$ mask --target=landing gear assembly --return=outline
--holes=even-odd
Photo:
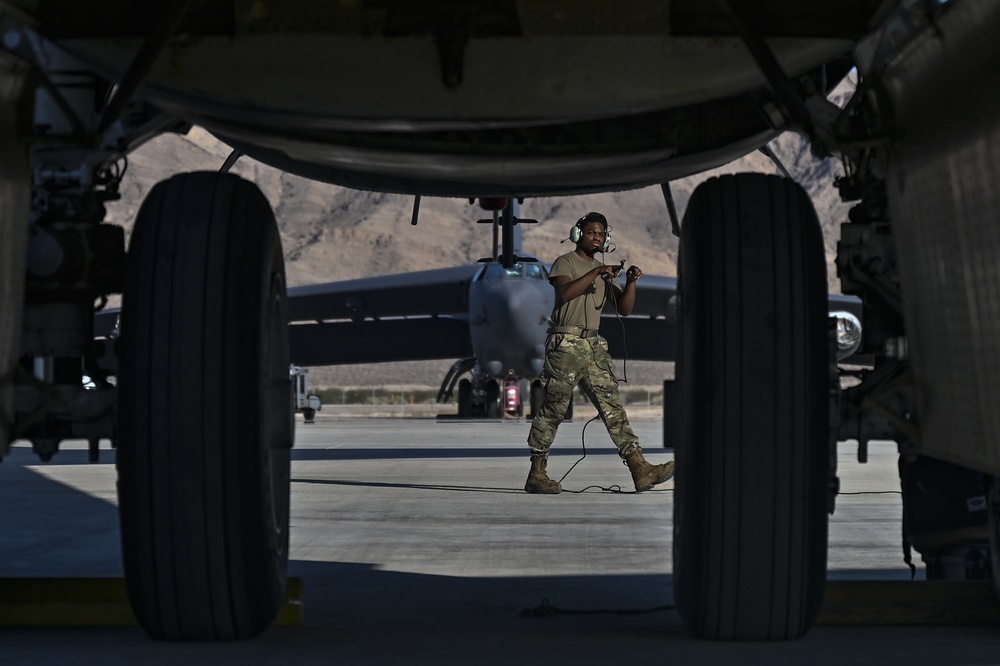
[[[24,285],[24,303],[19,331],[4,331],[4,341],[21,340],[17,366],[3,381],[14,380],[13,415],[0,414],[3,446],[15,439],[28,439],[42,460],[56,455],[61,440],[86,438],[91,444],[91,460],[97,460],[99,439],[109,440],[116,449],[124,570],[130,601],[137,619],[152,637],[169,640],[231,640],[255,636],[273,623],[284,601],[288,555],[290,449],[293,441],[293,397],[290,377],[285,276],[277,227],[268,202],[256,186],[228,173],[185,173],[156,186],[140,210],[126,259],[124,229],[104,223],[106,202],[114,200],[127,165],[125,154],[152,135],[187,126],[140,104],[97,118],[95,101],[110,94],[94,77],[73,78],[74,63],[38,39],[36,59],[57,74],[37,95],[35,89],[10,87],[4,109],[23,116],[0,119],[6,153],[2,205],[9,218],[29,216],[26,260],[19,258],[20,277],[4,275],[4,284]],[[95,335],[95,314],[118,292],[124,292],[119,324],[103,337]],[[18,148],[18,130],[35,127],[31,153]]]
[[[501,381],[481,371],[473,358],[457,361],[449,371],[444,380],[438,394],[437,402],[446,402],[450,400],[453,388],[457,386],[457,398],[458,417],[463,419],[474,418],[499,419],[507,417],[519,418],[525,415],[523,401],[528,395],[535,401],[537,380],[531,384],[530,395],[527,381],[510,374]],[[464,373],[469,373],[468,377],[457,378]]]
[[[518,417],[521,401],[517,400],[517,406],[513,411],[509,411],[506,405],[501,403],[501,389],[500,384],[494,377],[475,377],[471,378],[462,378],[458,383],[458,418],[477,418],[498,419],[507,414]]]
[[[826,336],[839,333],[825,322],[821,247],[804,193],[790,182],[757,175],[727,176],[704,183],[692,196],[681,235],[678,381],[681,391],[674,525],[674,586],[679,613],[698,635],[714,639],[783,640],[803,635],[813,623],[824,591],[828,512],[835,510],[837,442],[857,441],[859,463],[866,460],[869,440],[895,440],[904,460],[923,456],[969,468],[994,479],[1000,472],[996,451],[993,378],[998,362],[991,324],[997,317],[996,272],[972,273],[994,263],[999,234],[995,225],[997,165],[988,159],[1000,136],[998,98],[983,91],[995,89],[994,69],[980,60],[987,51],[995,58],[997,47],[980,22],[998,17],[988,4],[948,3],[903,15],[856,52],[860,84],[843,110],[784,76],[748,23],[743,36],[778,95],[782,113],[811,138],[814,153],[841,157],[846,174],[835,182],[844,201],[857,202],[842,229],[836,262],[843,293],[861,297],[864,313],[859,366],[839,366]],[[986,491],[995,569],[997,493],[992,483]],[[894,52],[889,41],[905,46]]]

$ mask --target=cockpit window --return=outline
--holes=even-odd
[[[532,262],[517,262],[506,270],[500,263],[491,263],[486,266],[485,270],[479,274],[478,280],[501,280],[507,277],[515,278],[522,277],[528,279],[541,280],[545,280],[545,273],[544,269],[540,264]]]
[[[542,266],[536,263],[525,264],[525,276],[529,279],[545,280],[545,275]]]

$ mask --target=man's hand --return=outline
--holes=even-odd
[[[626,272],[626,284],[634,283],[637,280],[642,277],[643,273],[641,269],[634,265],[630,266]]]
[[[617,265],[606,265],[599,267],[599,273],[602,279],[607,280],[617,276],[624,268],[624,259]]]

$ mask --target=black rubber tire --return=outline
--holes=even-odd
[[[535,380],[531,382],[529,390],[530,408],[530,418],[534,418],[538,413],[544,401],[544,391],[539,380]]]
[[[802,636],[812,626],[821,606],[825,584],[828,530],[827,503],[830,441],[828,391],[829,382],[826,265],[819,222],[807,194],[791,180],[759,174],[739,174],[710,179],[694,191],[684,219],[680,255],[681,337],[677,371],[681,383],[681,434],[676,456],[673,576],[676,604],[683,621],[700,637],[719,640],[786,640]]]
[[[485,402],[484,406],[485,412],[485,417],[489,419],[498,419],[502,417],[503,411],[500,404],[501,396],[500,384],[495,380],[490,379],[485,384]]]
[[[286,290],[280,239],[271,208],[256,186],[231,174],[185,173],[155,185],[139,211],[131,242],[123,302],[120,353],[120,442],[117,454],[118,483],[124,570],[130,601],[139,623],[154,639],[218,641],[251,638],[271,625],[283,604],[288,564],[290,465],[294,412],[289,375]]]
[[[462,418],[468,418],[472,416],[472,405],[471,396],[472,388],[470,380],[464,378],[459,381],[458,388],[458,415]]]

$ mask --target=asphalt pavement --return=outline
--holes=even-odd
[[[1000,664],[1000,625],[895,624],[899,619],[847,625],[823,621],[800,640],[774,643],[708,642],[693,637],[674,611],[671,584],[672,483],[639,495],[632,491],[629,476],[599,422],[588,425],[582,415],[561,427],[548,468],[568,491],[556,496],[529,496],[521,490],[529,467],[525,440],[529,424],[521,420],[474,422],[428,418],[339,418],[332,410],[321,412],[314,424],[298,422],[292,473],[292,540],[290,572],[302,585],[301,619],[289,626],[275,626],[254,640],[223,644],[175,644],[152,641],[137,626],[0,628],[0,654],[5,665],[29,660],[57,664],[600,664],[618,662],[691,664]],[[0,581],[44,577],[121,577],[113,452],[103,449],[99,463],[88,463],[84,445],[72,443],[45,464],[20,443],[0,465]],[[858,463],[853,446],[840,446],[841,495],[831,522],[828,578],[833,586],[843,582],[927,586],[919,556],[917,580],[911,582],[900,544],[901,501],[893,443],[872,444],[867,465]],[[655,411],[632,421],[651,461],[660,463],[673,455],[661,448],[662,426]]]

